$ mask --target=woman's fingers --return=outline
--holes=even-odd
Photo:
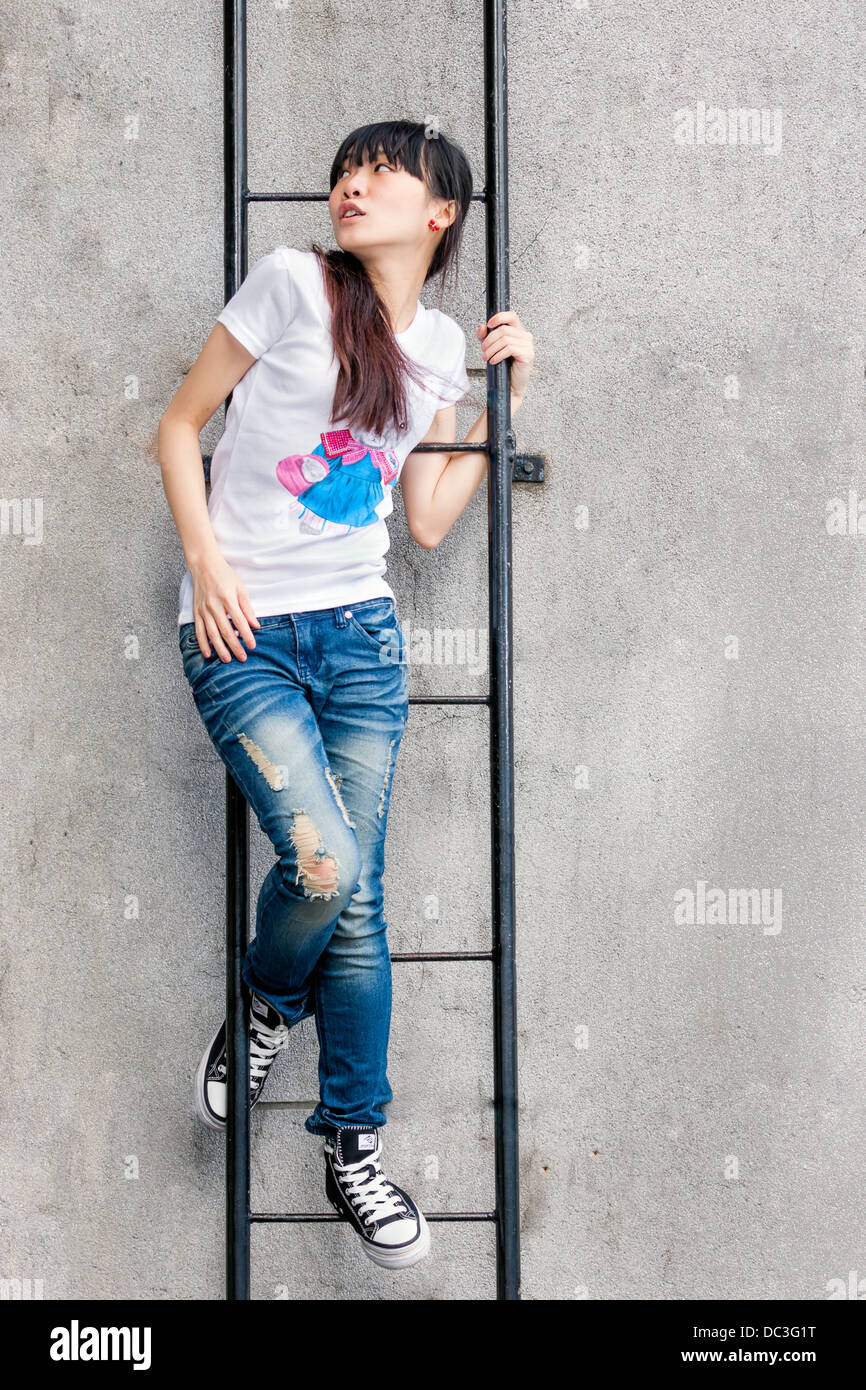
[[[534,340],[532,334],[522,325],[516,312],[509,310],[493,315],[487,324],[479,325],[476,332],[481,344],[481,351],[486,365],[495,365],[510,358],[510,376],[512,392],[523,398],[534,361]]]
[[[223,625],[228,626],[224,613],[220,623],[220,615],[214,611],[208,615],[208,634],[215,653],[225,662],[232,659],[223,635],[224,629]]]
[[[254,648],[256,644],[253,627],[261,628],[261,625],[248,598],[240,595],[238,600],[245,625],[240,631],[248,647]]]
[[[248,597],[239,591],[236,603],[236,608],[232,610],[235,626],[247,647],[255,648],[255,639],[251,627],[251,621],[258,623]]]
[[[235,599],[225,601],[225,607],[229,609],[228,613],[224,612],[220,615],[219,628],[226,645],[238,660],[244,661],[248,658],[239,634],[243,625],[249,631],[248,625]]]
[[[231,661],[233,654],[239,661],[244,661],[248,658],[243,641],[251,648],[255,648],[255,641],[246,616],[237,600],[227,598],[222,601],[222,608],[218,607],[220,600],[215,600],[215,606],[206,614],[206,629],[208,638],[216,654],[225,662]],[[202,643],[197,626],[196,630],[200,646],[204,654],[209,658],[210,654]],[[250,613],[256,622],[255,614]]]
[[[209,659],[211,654],[206,626],[203,618],[195,615],[194,620],[196,638],[200,651]]]
[[[511,324],[519,326],[520,322],[517,312],[513,310],[499,311],[486,321],[486,324],[481,324],[476,332],[485,332],[500,325]]]
[[[489,364],[501,360],[503,356],[511,355],[519,351],[520,347],[526,336],[525,334],[516,332],[510,326],[501,329],[497,329],[486,338],[482,347],[482,355]]]
[[[230,661],[233,654],[238,660],[245,661],[247,654],[242,642],[252,650],[256,646],[251,626],[261,627],[253,607],[248,590],[220,554],[195,566],[193,607],[196,636],[199,648],[208,660],[214,651],[224,662]]]
[[[489,360],[490,355],[498,350],[506,340],[505,336],[507,333],[507,329],[498,329],[489,333],[483,340],[481,349],[482,355],[486,360]]]

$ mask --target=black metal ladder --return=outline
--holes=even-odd
[[[478,1221],[496,1224],[497,1299],[520,1298],[518,1118],[516,1019],[512,681],[511,486],[514,481],[543,481],[544,456],[517,455],[511,426],[508,361],[487,366],[488,441],[460,446],[460,451],[483,450],[491,457],[488,477],[490,688],[488,696],[411,696],[413,704],[484,704],[490,708],[492,943],[491,950],[396,953],[391,961],[491,961],[493,980],[495,1169],[495,1208],[492,1212],[425,1212],[427,1221]],[[249,1299],[251,1222],[343,1221],[337,1213],[274,1213],[250,1211],[249,1090],[249,1044],[241,991],[241,965],[248,942],[249,904],[249,807],[230,773],[226,772],[226,890],[228,1103],[226,1149],[226,1297],[231,1301]],[[328,193],[254,193],[247,188],[247,60],[245,0],[224,0],[225,296],[231,299],[248,272],[248,207],[255,202],[328,201]],[[506,36],[506,0],[484,0],[485,141],[485,189],[472,197],[486,206],[486,283],[487,317],[509,306],[508,258]],[[453,444],[417,445],[416,451],[454,450]]]

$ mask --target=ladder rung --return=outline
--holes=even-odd
[[[513,461],[512,472],[512,482],[543,482],[546,456],[534,454],[516,454]],[[450,443],[442,442],[416,445],[412,452],[449,452],[453,453],[476,452],[487,452],[489,448],[489,441],[468,443],[455,441]],[[210,485],[210,475],[211,455],[202,453],[203,468],[206,482]]]
[[[478,696],[424,696],[410,697],[409,704],[479,704],[490,705],[490,695]]]
[[[258,192],[250,190],[242,190],[240,194],[241,199],[244,203],[283,201],[287,202],[328,201],[330,197],[330,192]],[[478,202],[487,202],[487,191],[481,190],[472,194],[471,201]]]
[[[489,441],[465,443],[460,441],[443,442],[418,443],[411,451],[412,453],[423,452],[490,452]]]
[[[282,1213],[250,1212],[247,1219],[251,1222],[317,1222],[322,1221],[347,1222],[348,1218],[337,1213]],[[497,1221],[497,1212],[461,1212],[453,1213],[424,1211],[426,1221]]]
[[[481,960],[496,960],[496,955],[493,950],[479,951],[412,952],[391,954],[390,958],[391,962],[432,961]]]
[[[543,482],[545,477],[545,468],[548,456],[541,454],[521,454],[514,454],[512,468],[511,482]],[[417,444],[410,453],[437,452],[447,452],[457,454],[468,452],[491,452],[489,441],[467,443],[459,441],[447,442],[443,441]]]

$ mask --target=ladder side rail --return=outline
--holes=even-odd
[[[497,1299],[517,1300],[520,1294],[518,1114],[516,1025],[512,641],[512,528],[511,495],[515,447],[511,425],[509,360],[487,366],[488,438],[491,456],[488,481],[490,686],[491,883],[492,887],[495,1152],[497,1272]],[[487,194],[487,318],[510,307],[508,199],[506,0],[485,0],[484,18],[485,116],[485,187]]]
[[[248,941],[249,899],[249,815],[247,801],[226,769],[226,979],[227,1111],[225,1164],[226,1204],[226,1297],[229,1301],[250,1299],[250,1179],[248,1081],[249,1067],[249,1043],[241,989],[241,965]],[[224,63],[224,287],[226,303],[239,288],[247,269],[248,244],[247,171],[247,51],[246,0],[223,0]]]

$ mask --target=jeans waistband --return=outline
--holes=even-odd
[[[344,627],[351,616],[357,613],[363,613],[383,607],[396,614],[396,606],[393,597],[384,595],[354,603],[333,606],[328,608],[264,616],[260,618],[262,629],[300,624],[306,620],[317,622],[327,621],[338,627]]]
[[[253,628],[253,632],[297,624],[305,620],[318,621],[329,621],[338,627],[345,627],[349,617],[357,613],[361,613],[384,606],[396,615],[396,604],[391,596],[384,595],[354,603],[334,606],[321,609],[260,616],[261,629]],[[179,631],[193,627],[192,620],[179,625]]]

